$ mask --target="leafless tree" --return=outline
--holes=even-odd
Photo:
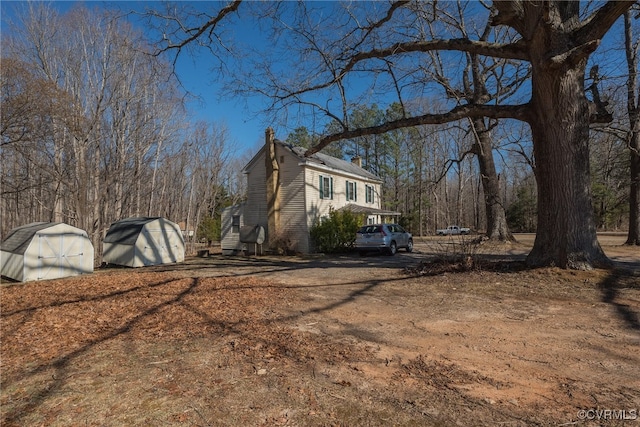
[[[228,172],[229,159],[233,148],[230,143],[227,129],[223,126],[213,126],[204,122],[199,122],[194,126],[193,131],[184,147],[184,153],[188,158],[191,165],[188,204],[185,220],[186,230],[195,230],[197,226],[205,216],[212,217],[220,211],[219,202],[223,192],[228,188],[225,178]],[[187,241],[193,250],[195,243],[195,232]]]
[[[16,108],[9,116],[3,114],[3,142],[8,147],[1,155],[15,161],[14,175],[2,171],[3,188],[13,188],[12,197],[3,196],[3,205],[11,201],[10,211],[15,217],[11,223],[3,221],[3,230],[32,221],[64,221],[87,230],[91,236],[99,259],[102,238],[110,223],[125,216],[138,215],[145,210],[153,191],[153,172],[162,166],[159,155],[152,164],[152,157],[171,145],[180,119],[181,104],[170,76],[170,68],[152,55],[139,34],[111,13],[77,8],[61,16],[51,5],[28,3],[18,14],[20,21],[11,37],[3,38],[3,68],[11,66],[15,72],[3,74],[3,103]],[[160,211],[156,205],[152,214]]]
[[[482,104],[499,103],[514,96],[527,77],[528,68],[521,62],[498,58],[485,57],[472,53],[466,55],[466,66],[457,84],[452,82],[443,63],[441,51],[430,51],[427,74],[431,74],[434,81],[443,86],[444,93],[459,104]],[[486,222],[484,228],[489,239],[502,240],[514,240],[506,221],[505,208],[500,191],[500,183],[493,156],[493,140],[491,131],[497,124],[495,120],[491,122],[483,118],[468,119],[473,140],[470,150],[477,158],[483,190]],[[442,22],[454,36],[470,39],[469,31],[480,31],[474,36],[479,42],[486,42],[491,39],[495,42],[509,42],[514,32],[496,29],[487,22],[484,27],[476,29],[472,20],[471,29],[467,28],[469,16],[465,18],[466,9],[470,5],[459,2],[446,3],[446,9],[438,9],[417,11],[431,15],[424,18],[429,38],[434,39],[439,31],[438,23]]]

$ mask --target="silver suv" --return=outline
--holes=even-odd
[[[385,252],[390,255],[394,255],[399,248],[405,248],[407,252],[412,252],[413,248],[413,244],[412,235],[403,229],[400,225],[394,224],[373,224],[363,226],[357,231],[355,243],[355,248],[363,255],[369,251],[378,251]]]

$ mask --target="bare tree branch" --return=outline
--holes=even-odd
[[[234,0],[234,1],[221,9],[216,16],[211,17],[206,23],[196,28],[183,28],[184,32],[190,36],[176,43],[172,43],[166,36],[165,39],[168,45],[161,49],[155,54],[158,55],[167,51],[176,49],[179,51],[184,47],[200,38],[204,34],[207,32],[212,33],[220,21],[221,21],[228,15],[236,11],[243,0]]]
[[[400,0],[393,3],[383,18],[375,22],[367,27],[367,30],[361,41],[354,46],[354,50],[357,50],[359,47],[368,37],[375,29],[382,27],[385,23],[390,21],[394,13],[397,9],[406,5],[411,2],[408,0]]]
[[[318,152],[332,142],[344,139],[349,139],[369,135],[376,135],[403,128],[423,125],[440,124],[452,122],[468,117],[510,118],[524,121],[528,121],[529,109],[529,104],[501,106],[493,105],[476,105],[469,104],[460,106],[454,108],[448,112],[440,114],[428,114],[412,117],[407,117],[391,121],[375,126],[364,128],[346,130],[341,132],[325,136],[316,145],[305,152],[305,156],[309,156]]]
[[[400,54],[417,52],[422,53],[437,50],[455,51],[472,53],[506,59],[512,59],[529,60],[529,56],[526,48],[526,43],[521,40],[514,43],[504,44],[499,44],[463,38],[459,39],[401,42],[399,42],[385,48],[375,49],[365,52],[361,52],[353,56],[343,69],[341,75],[344,75],[353,69],[357,63],[370,59],[383,58]]]
[[[627,10],[638,2],[635,0],[610,0],[603,6],[596,11],[588,18],[584,22],[574,33],[581,44],[596,40],[600,40],[608,31],[618,18]]]

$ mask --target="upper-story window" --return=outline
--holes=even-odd
[[[239,233],[240,231],[240,216],[238,215],[233,215],[232,218],[232,233]]]
[[[374,203],[374,187],[369,185],[365,185],[365,199],[366,203]]]
[[[321,199],[333,199],[333,177],[324,176],[320,175],[319,194]]]
[[[357,201],[357,186],[356,182],[346,180],[346,200],[349,201]]]

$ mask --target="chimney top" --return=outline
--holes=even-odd
[[[359,156],[354,156],[351,160],[351,162],[359,167],[362,167],[362,158]]]

